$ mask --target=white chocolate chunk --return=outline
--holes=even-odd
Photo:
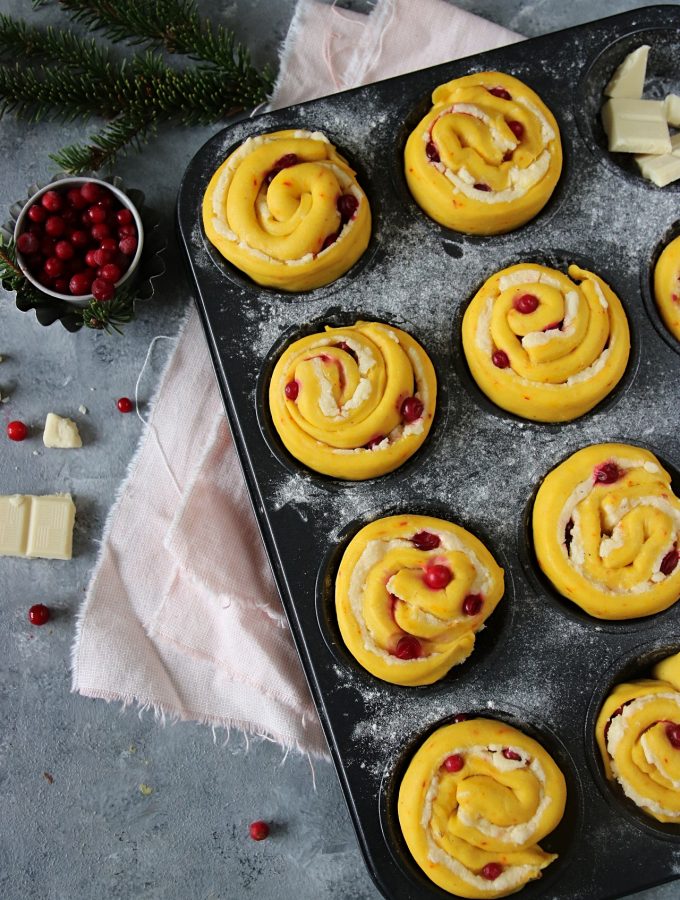
[[[617,98],[627,98],[638,99],[642,97],[650,45],[642,45],[634,51],[628,54],[616,70],[604,90],[605,96]]]
[[[48,413],[46,420],[43,438],[44,445],[48,448],[58,448],[63,449],[78,448],[82,448],[82,441],[76,424],[71,419],[62,417],[54,413]]]
[[[58,559],[67,560],[72,558],[72,539],[76,509],[70,494],[57,494],[41,496],[20,495],[0,496],[0,556],[16,556],[33,558]]]
[[[624,98],[608,99],[602,108],[602,118],[603,126],[609,140],[609,150],[613,152],[621,152],[645,154],[659,154],[670,153],[671,149],[670,136],[664,110],[664,101],[638,100]]]
[[[674,94],[669,94],[664,101],[664,109],[667,121],[672,127],[680,128],[680,95]]]
[[[670,183],[680,179],[680,132],[671,138],[672,153],[660,155],[641,155],[634,157],[642,175],[659,187],[663,187]]]

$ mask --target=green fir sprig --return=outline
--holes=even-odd
[[[272,86],[272,72],[253,67],[248,50],[236,41],[233,32],[201,19],[192,0],[114,0],[60,0],[60,5],[77,22],[99,31],[110,41],[146,46],[144,51],[123,62],[114,58],[109,47],[91,38],[84,38],[69,28],[40,28],[6,16],[0,16],[0,116],[10,112],[32,121],[88,119],[99,115],[108,122],[85,143],[68,146],[51,157],[63,168],[73,174],[110,167],[119,155],[144,144],[156,131],[159,123],[172,122],[188,126],[214,123],[239,110],[264,102]],[[182,54],[198,63],[178,68],[168,64],[165,53]]]

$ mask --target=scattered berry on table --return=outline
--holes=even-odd
[[[47,623],[51,617],[50,609],[45,604],[35,604],[29,608],[28,616],[30,623],[36,626],[41,626]]]

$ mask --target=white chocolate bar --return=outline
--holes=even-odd
[[[43,439],[44,446],[48,448],[58,448],[62,449],[71,448],[82,448],[82,441],[77,426],[71,419],[62,417],[53,413],[48,413],[45,424]]]
[[[634,157],[642,175],[659,187],[663,187],[670,183],[680,179],[680,133],[672,136],[671,141],[672,153],[660,155],[641,155]]]
[[[672,127],[680,128],[680,95],[674,94],[668,94],[664,101],[664,109],[667,121]]]
[[[616,98],[627,98],[638,99],[642,97],[650,45],[642,45],[634,51],[628,54],[612,76],[604,91],[605,96]]]
[[[671,152],[670,135],[664,109],[664,101],[638,100],[623,98],[608,99],[602,107],[602,118],[603,126],[609,140],[609,150],[613,152],[623,152],[641,154],[662,154]]]
[[[72,558],[72,539],[76,509],[70,494],[60,494],[40,496],[18,495],[0,496],[0,556],[13,556],[67,560]]]

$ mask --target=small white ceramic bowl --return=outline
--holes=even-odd
[[[137,230],[138,240],[137,250],[127,270],[119,281],[114,284],[117,289],[131,279],[140,261],[144,243],[144,229],[140,214],[134,205],[123,191],[107,182],[96,178],[74,176],[55,181],[43,187],[28,199],[17,218],[14,234],[15,243],[25,229],[28,209],[42,198],[47,191],[54,190],[62,191],[91,182],[99,185],[114,195],[119,202],[132,213],[133,219]],[[17,250],[17,262],[28,281],[38,290],[42,293],[72,304],[81,307],[87,306],[93,298],[92,294],[81,295],[61,294],[41,284],[31,273],[25,263],[21,253]]]

